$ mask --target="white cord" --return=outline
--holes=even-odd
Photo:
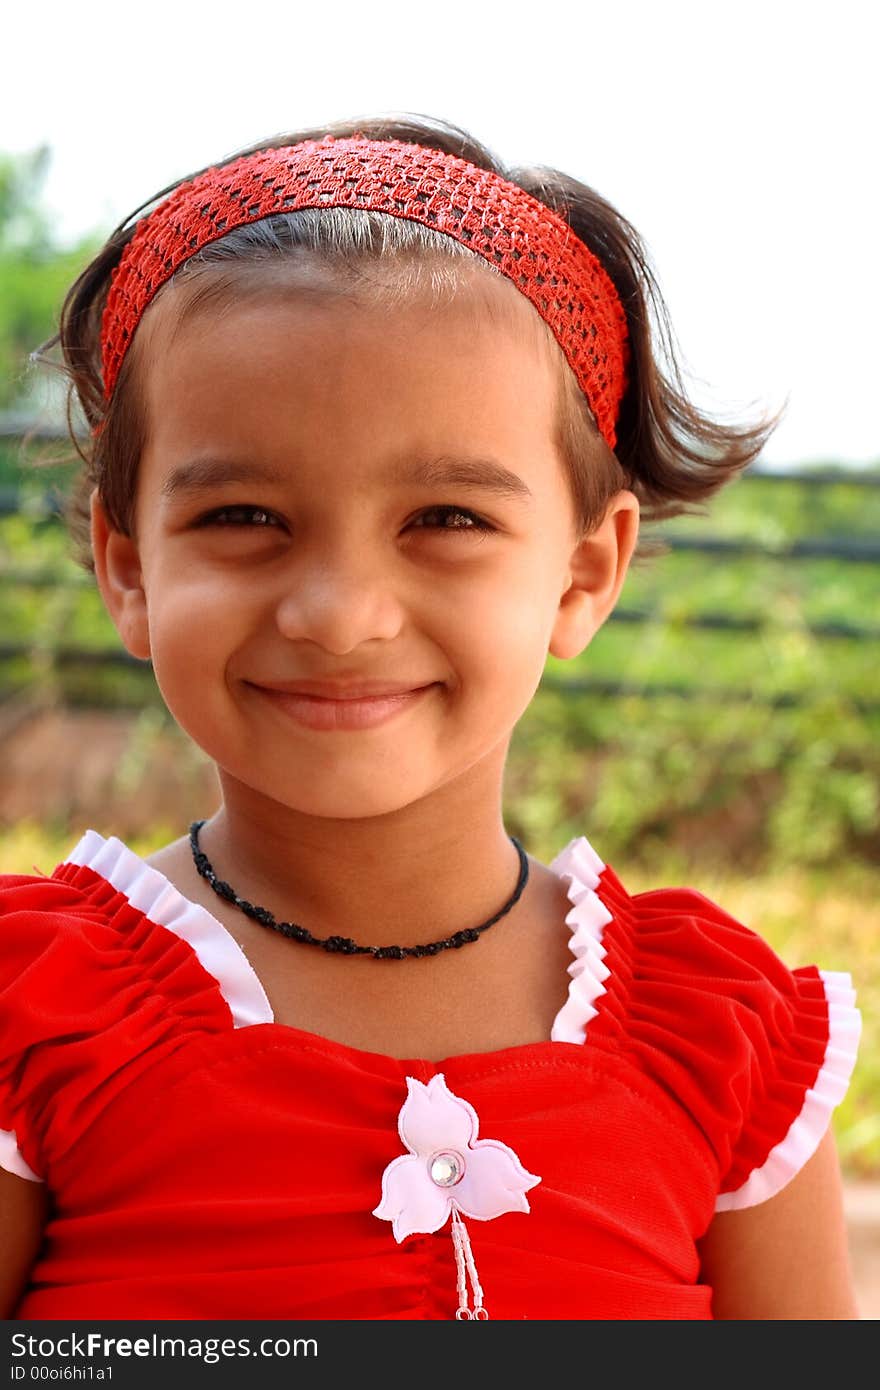
[[[455,1315],[457,1320],[489,1320],[489,1315],[483,1304],[483,1292],[479,1279],[467,1229],[459,1214],[457,1207],[453,1203],[452,1212],[452,1234],[457,1270],[457,1283],[458,1307]],[[473,1312],[468,1305],[468,1295],[466,1273],[469,1277],[473,1291],[474,1303]]]

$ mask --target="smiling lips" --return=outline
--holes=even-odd
[[[254,686],[277,707],[306,727],[320,731],[355,730],[375,727],[387,721],[422,698],[433,685],[394,685],[377,681],[344,683],[300,681],[267,686]]]
[[[260,683],[262,688],[278,692],[337,700],[362,699],[406,694],[430,684],[430,682],[415,681],[395,682],[373,680],[345,681],[315,680],[305,680]]]

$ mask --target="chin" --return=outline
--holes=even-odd
[[[398,779],[389,779],[385,786],[381,775],[374,775],[367,780],[344,775],[304,775],[294,772],[283,786],[277,785],[277,776],[260,781],[255,778],[255,768],[248,767],[238,777],[233,770],[230,778],[244,785],[251,791],[299,816],[341,820],[363,820],[392,815],[430,794],[433,788],[421,784],[408,787]],[[291,796],[291,784],[297,789]]]

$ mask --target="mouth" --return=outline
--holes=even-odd
[[[354,731],[373,728],[386,723],[422,701],[437,682],[419,687],[397,688],[390,692],[354,697],[347,695],[343,697],[302,693],[302,688],[286,690],[263,686],[252,686],[281,712],[306,728],[323,732]]]
[[[418,681],[393,683],[376,681],[337,682],[312,680],[304,680],[293,682],[259,683],[256,687],[273,693],[336,701],[351,700],[364,700],[378,698],[393,698],[410,694],[436,683]]]

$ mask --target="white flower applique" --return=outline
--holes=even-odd
[[[437,1074],[426,1084],[407,1076],[408,1094],[398,1116],[398,1132],[408,1152],[391,1161],[382,1175],[382,1198],[373,1215],[392,1222],[393,1235],[398,1243],[414,1233],[432,1234],[442,1228],[449,1216],[457,1268],[459,1304],[456,1319],[484,1320],[488,1318],[463,1216],[485,1221],[508,1212],[531,1210],[525,1193],[542,1180],[526,1170],[513,1150],[500,1141],[477,1138],[479,1120],[472,1106],[447,1088],[443,1074]],[[467,1277],[474,1293],[474,1311],[468,1307]]]

